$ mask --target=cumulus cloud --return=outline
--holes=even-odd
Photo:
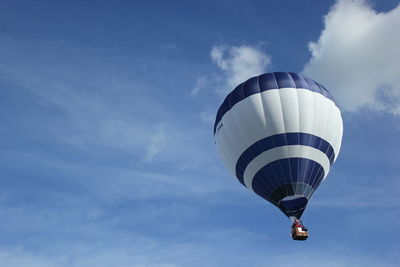
[[[240,46],[214,46],[211,51],[211,59],[224,73],[224,77],[228,90],[232,90],[237,85],[253,76],[261,74],[266,71],[271,62],[271,58],[257,47],[253,46],[242,45]]]
[[[340,104],[346,111],[356,111],[364,107],[400,115],[400,55],[399,51],[400,43],[400,36],[397,32],[400,25],[400,5],[386,13],[379,13],[374,10],[363,0],[338,0],[324,19],[325,26],[319,37],[318,41],[309,43],[309,47],[312,57],[304,68],[304,74],[320,82],[329,88]]]

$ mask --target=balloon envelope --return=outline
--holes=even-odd
[[[225,99],[218,111],[214,127],[214,136],[218,151],[226,166],[237,178],[243,185],[279,208],[285,214],[290,217],[300,218],[312,195],[326,176],[338,156],[341,144],[343,129],[343,124],[340,111],[333,98],[323,86],[312,80],[295,73],[279,72],[273,72],[254,77],[236,87]]]

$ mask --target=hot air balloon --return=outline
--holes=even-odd
[[[275,72],[253,77],[238,85],[233,91],[228,94],[218,110],[214,126],[214,136],[218,152],[226,166],[240,183],[277,207],[292,221],[292,238],[298,240],[305,240],[308,236],[307,230],[302,224],[300,219],[312,195],[325,178],[337,158],[340,150],[343,131],[343,124],[340,111],[331,94],[320,84],[299,74],[288,72]]]

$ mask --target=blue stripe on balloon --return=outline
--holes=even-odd
[[[335,100],[325,88],[317,82],[295,73],[285,72],[275,72],[273,73],[267,73],[251,78],[238,86],[230,93],[228,95],[218,110],[214,126],[214,134],[215,134],[217,126],[226,112],[227,112],[236,104],[240,101],[252,95],[263,92],[268,90],[284,88],[291,88],[304,89],[319,93],[330,99],[335,103]]]
[[[278,207],[280,208],[282,212],[288,216],[295,216],[296,218],[300,218],[306,207],[308,203],[308,199],[305,197],[301,197],[294,199],[280,202]]]
[[[266,165],[257,172],[252,182],[252,187],[255,193],[275,205],[278,205],[280,200],[281,200],[285,197],[295,195],[302,195],[308,199],[319,185],[322,181],[325,174],[322,166],[318,163],[312,160],[304,158],[287,158],[274,161]]]
[[[258,141],[245,150],[241,155],[238,160],[235,168],[236,176],[240,182],[244,185],[244,172],[248,165],[251,161],[262,153],[273,148],[278,147],[290,145],[300,145],[312,147],[319,150],[325,154],[329,160],[331,165],[332,165],[334,161],[335,155],[333,148],[329,143],[329,142],[317,136],[311,134],[295,132],[290,133],[284,133],[270,136],[262,139]]]

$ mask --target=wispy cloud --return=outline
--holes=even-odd
[[[150,142],[147,147],[144,159],[144,162],[148,162],[146,163],[152,162],[154,158],[166,148],[168,140],[169,139],[166,132],[165,127],[166,126],[161,125],[157,130],[150,138]]]
[[[245,81],[253,76],[261,74],[267,70],[267,68],[271,63],[271,57],[264,52],[257,46],[244,45],[236,46],[218,45],[220,46],[214,46],[211,51],[211,59],[218,67],[222,72],[226,88],[223,93],[231,91],[240,83]]]
[[[395,34],[400,26],[400,5],[387,13],[376,13],[365,0],[338,0],[324,19],[325,28],[320,35],[318,41],[309,43],[309,47],[312,57],[304,68],[304,74],[326,85],[346,111],[356,111],[363,107],[368,107],[374,110],[379,110],[398,115],[400,114],[400,77],[398,73],[400,66],[400,54],[397,49],[400,45],[400,35]]]
[[[99,61],[114,61],[94,48],[86,47],[75,48],[72,44],[62,43],[57,44],[58,50],[53,48],[45,50],[41,41],[29,41],[25,43],[15,39],[0,37],[8,41],[2,43],[3,50],[10,53],[0,55],[0,75],[16,88],[15,90],[29,98],[30,105],[41,107],[26,115],[27,119],[19,121],[14,121],[13,125],[20,125],[38,140],[45,140],[54,142],[60,146],[77,149],[82,152],[94,155],[105,148],[118,153],[124,153],[139,163],[150,163],[156,161],[172,161],[186,153],[204,153],[196,149],[191,149],[198,144],[193,142],[189,148],[182,149],[193,136],[209,132],[201,128],[186,127],[185,122],[181,121],[180,112],[171,105],[165,102],[154,93],[153,84],[137,76],[106,65],[99,65]],[[19,57],[19,50],[30,49],[36,50],[35,54],[29,57],[30,62],[26,62]],[[45,54],[55,56],[50,62],[44,62],[40,59]],[[77,49],[80,55],[74,54]],[[10,51],[10,45],[15,51]],[[26,109],[20,108],[22,113]]]
[[[227,93],[231,91],[239,84],[254,76],[266,72],[271,63],[271,57],[262,50],[262,45],[241,45],[237,46],[221,45],[217,45],[212,47],[210,52],[211,60],[217,67],[217,71],[213,73],[208,73],[197,78],[193,87],[190,92],[190,96],[196,96],[206,91],[210,98],[216,98],[221,98],[225,97]],[[199,112],[199,118],[204,124],[208,124],[211,128],[215,118],[216,111],[209,108]]]
[[[147,239],[137,235],[126,237],[110,238],[108,244],[104,241],[95,243],[81,242],[69,242],[62,245],[54,245],[53,250],[49,249],[46,253],[33,253],[22,248],[0,248],[0,265],[17,267],[28,266],[39,267],[56,266],[69,266],[73,267],[84,266],[114,266],[123,267],[127,266],[144,267],[201,266],[293,266],[294,260],[297,266],[311,267],[324,265],[329,267],[344,266],[396,266],[389,258],[398,258],[398,254],[394,249],[385,253],[382,258],[377,258],[371,253],[358,253],[356,249],[343,249],[340,245],[332,246],[326,243],[321,250],[316,250],[307,246],[307,248],[301,248],[287,243],[285,247],[279,247],[247,232],[237,230],[233,231],[209,232],[210,239],[207,235],[197,243],[187,242],[166,243],[160,240]],[[236,256],[237,251],[241,252],[240,258]],[[64,251],[64,253],[54,253],[57,251]],[[253,246],[256,242],[259,246]]]
[[[329,183],[329,186],[322,184],[320,190],[321,194],[317,193],[315,198],[310,202],[311,206],[332,207],[339,207],[347,209],[362,209],[379,208],[384,207],[397,209],[400,205],[396,192],[400,191],[400,183],[395,176],[387,175],[384,181],[377,178],[373,181],[364,182],[365,178],[365,174],[361,172],[358,175],[342,173],[334,173],[333,177],[323,183]]]
[[[201,121],[212,126],[214,122],[215,118],[215,111],[213,110],[207,110],[200,113],[200,117]]]
[[[203,43],[199,42],[200,35],[190,27],[190,39],[200,46],[187,45],[185,39],[178,38],[177,43],[169,43],[172,35],[167,32],[155,35],[143,34],[150,42],[117,30],[128,20],[111,18],[116,27],[100,33],[98,21],[110,21],[91,19],[89,25],[82,25],[83,31],[74,31],[70,24],[57,24],[55,28],[39,28],[40,32],[50,30],[46,35],[17,32],[10,38],[0,35],[0,74],[1,100],[0,206],[0,266],[69,266],[285,266],[320,266],[322,261],[326,266],[388,266],[399,259],[395,237],[386,242],[387,229],[378,238],[381,247],[370,256],[364,251],[373,249],[353,238],[346,246],[340,248],[343,236],[313,236],[303,247],[289,238],[288,220],[277,209],[246,189],[223,169],[212,140],[212,125],[219,100],[225,93],[244,80],[268,70],[272,58],[258,45],[216,46],[211,51],[213,74],[205,73],[190,87],[197,66],[201,65],[194,56]],[[329,216],[336,202],[352,192],[345,190],[327,206],[335,190],[316,198],[319,217]],[[374,190],[359,186],[364,191],[346,199],[355,202],[368,195],[390,201],[392,197],[383,198],[385,189]],[[386,209],[370,206],[372,217],[397,207],[393,205]],[[399,215],[386,213],[385,220],[395,224]],[[66,35],[55,35],[53,30],[72,31]],[[205,39],[203,58],[209,51],[209,42]],[[25,24],[40,17],[34,12],[34,17],[26,17]],[[88,38],[80,38],[87,30],[95,30]],[[53,22],[44,16],[41,26]],[[390,192],[396,193],[399,187],[394,183]],[[157,13],[150,4],[149,9],[156,19]],[[348,210],[355,213],[359,207],[355,205]],[[59,42],[48,38],[67,37]],[[158,11],[174,10],[168,5]],[[356,224],[364,231],[366,226],[361,222]],[[43,12],[54,11],[50,5]],[[99,18],[104,18],[104,12],[99,12]],[[22,29],[20,23],[13,29]],[[175,22],[170,29],[177,29]],[[161,25],[155,19],[154,26]]]
[[[196,96],[201,91],[202,91],[207,84],[207,82],[209,78],[205,76],[200,76],[202,77],[198,77],[193,88],[192,89],[190,93],[192,96]]]

